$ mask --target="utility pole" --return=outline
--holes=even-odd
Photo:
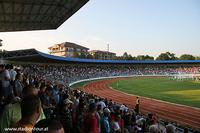
[[[107,44],[107,52],[109,52],[109,44]]]

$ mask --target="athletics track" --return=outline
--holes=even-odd
[[[140,109],[142,113],[143,114],[147,115],[149,113],[155,113],[158,118],[169,121],[174,122],[179,125],[190,127],[194,129],[200,130],[200,109],[191,107],[174,104],[172,104],[160,101],[142,97],[140,97]],[[95,81],[89,83],[83,87],[81,89],[86,92],[92,94],[99,96],[104,98],[111,99],[116,102],[125,104],[130,108],[134,109],[132,108],[135,106],[135,102],[136,98],[135,96],[120,92],[111,88],[110,89],[110,84],[115,81],[118,80],[123,80],[123,78],[119,79],[110,79]]]

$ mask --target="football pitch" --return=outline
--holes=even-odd
[[[116,81],[111,84],[111,87],[118,90],[126,93],[135,95],[142,96],[155,99],[169,102],[179,104],[200,108],[200,82],[192,80],[186,80],[182,81],[172,80],[167,77],[133,77],[135,78],[131,78],[123,80]]]

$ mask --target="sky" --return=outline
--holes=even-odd
[[[178,56],[182,54],[191,54],[196,56],[200,56],[200,0],[91,0],[57,29],[55,30],[36,31],[10,32],[0,32],[0,37],[3,41],[3,49],[10,50],[34,48],[43,52],[48,53],[48,47],[49,47],[57,43],[67,42],[73,42],[87,47],[91,50],[107,50],[107,43],[110,47],[110,51],[117,53],[117,55],[122,55],[125,51],[134,56],[147,54],[156,57],[161,53],[168,51],[174,53]]]

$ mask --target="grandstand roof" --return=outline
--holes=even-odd
[[[1,0],[0,5],[0,32],[15,31],[39,30],[56,29],[70,17],[84,5],[90,0]]]
[[[4,60],[11,61],[19,62],[23,62],[42,63],[71,63],[69,62],[76,63],[95,63],[114,64],[185,64],[200,63],[200,60],[164,60],[166,61],[160,60],[148,60],[144,61],[134,60],[105,60],[87,59],[71,58],[55,56],[44,53],[41,52],[34,49],[27,49],[25,50],[21,50],[11,51],[4,53]]]

